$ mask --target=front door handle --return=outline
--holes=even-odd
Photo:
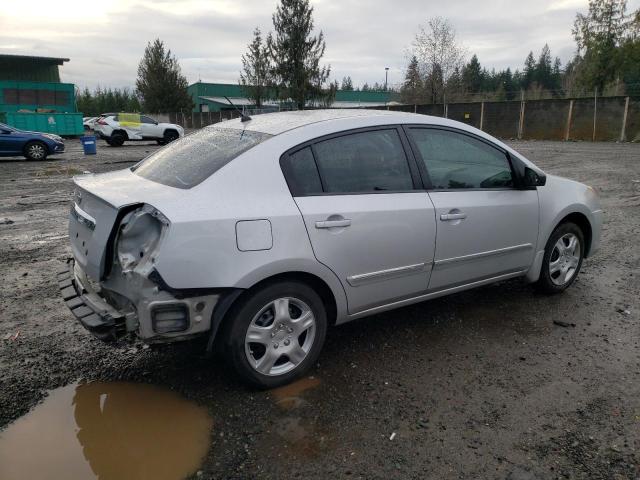
[[[318,229],[328,228],[341,227],[347,227],[351,225],[351,219],[339,219],[337,220],[331,220],[319,221],[315,222],[315,227]]]
[[[448,214],[441,214],[440,216],[440,220],[442,221],[461,220],[466,218],[468,216],[464,213],[450,213]]]

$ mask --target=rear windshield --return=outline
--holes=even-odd
[[[134,172],[144,178],[173,187],[188,189],[200,183],[239,155],[272,136],[271,135],[252,131],[233,129],[214,128],[201,130],[174,142],[154,153],[132,168]]]

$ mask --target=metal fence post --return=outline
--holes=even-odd
[[[484,111],[485,103],[483,100],[481,103],[480,119],[479,128],[481,130],[483,130],[484,116]]]
[[[572,119],[573,111],[574,100],[572,99],[571,99],[569,104],[569,108],[566,126],[565,135],[565,141],[568,141],[570,137],[570,131]]]
[[[417,113],[417,104],[414,104],[414,113]]]
[[[626,141],[626,129],[628,110],[630,99],[628,95],[625,100],[625,104],[622,123],[620,138],[620,142],[622,142]]]
[[[596,137],[596,132],[597,112],[597,86],[594,91],[594,107],[593,120],[593,124],[592,141],[596,142],[595,141]]]
[[[518,134],[517,136],[519,140],[522,139],[524,126],[525,104],[524,95],[524,91],[521,91],[521,100],[520,113],[518,130]]]

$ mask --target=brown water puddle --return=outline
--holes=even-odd
[[[261,454],[270,455],[276,452],[281,454],[283,447],[288,453],[298,457],[304,457],[308,458],[317,456],[320,452],[328,446],[328,439],[312,419],[302,417],[297,415],[297,411],[308,401],[303,397],[306,392],[320,385],[320,380],[314,377],[306,377],[290,384],[274,389],[269,392],[273,398],[275,405],[288,413],[282,415],[278,415],[271,430],[261,442]]]
[[[102,480],[143,479],[166,480],[183,478],[197,470],[209,447],[209,438],[212,421],[205,408],[197,406],[174,392],[150,385],[119,382],[97,383],[74,384],[51,391],[44,402],[0,432],[0,478],[4,480],[25,479],[98,479]]]
[[[271,390],[270,392],[274,397],[276,405],[286,410],[294,409],[299,407],[305,402],[301,395],[308,390],[316,387],[320,384],[320,380],[314,377],[306,377],[287,385]]]

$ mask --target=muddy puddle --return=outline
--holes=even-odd
[[[205,408],[196,405],[174,392],[150,385],[120,382],[75,384],[51,391],[45,401],[0,432],[0,480],[27,479],[98,479],[102,480],[143,479],[165,480],[182,478],[197,471],[208,449],[212,421]]]
[[[313,418],[309,417],[308,412],[304,412],[304,407],[309,405],[309,393],[321,384],[320,380],[314,377],[306,377],[287,385],[271,390],[269,394],[281,413],[276,413],[274,425],[262,444],[264,453],[270,455],[276,452],[282,452],[283,447],[290,454],[299,457],[315,457],[329,445],[329,439],[322,429]]]

